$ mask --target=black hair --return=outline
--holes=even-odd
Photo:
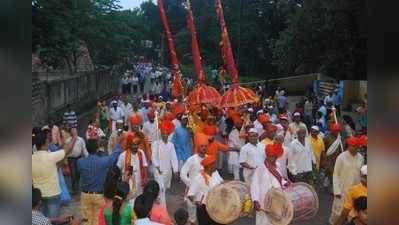
[[[88,139],[86,145],[87,150],[89,154],[95,154],[97,153],[98,145],[98,141],[95,139]]]
[[[148,181],[144,188],[143,193],[152,203],[156,200],[159,194],[160,188],[159,184],[155,180],[152,180]]]
[[[188,219],[189,216],[187,211],[183,208],[180,208],[176,210],[174,214],[174,218],[176,222],[177,225],[183,225],[187,223]]]
[[[124,200],[125,200],[129,192],[130,188],[128,183],[126,182],[119,182],[116,186],[116,193],[113,199],[113,203],[112,208],[113,206],[112,220],[112,224],[120,224],[120,209]]]
[[[35,141],[36,149],[39,150],[41,149],[44,144],[45,146],[45,144],[47,140],[47,132],[43,131],[39,132],[35,137]]]
[[[121,175],[121,173],[120,168],[115,165],[114,165],[108,169],[106,177],[104,184],[104,197],[111,199],[115,196],[116,192],[116,188],[117,184],[120,179]]]
[[[356,212],[367,210],[367,197],[365,196],[361,196],[357,198],[354,201],[354,207],[355,211],[358,211]]]
[[[134,211],[138,219],[149,217],[148,216],[152,208],[152,202],[148,200],[148,199],[144,194],[140,194],[135,200],[134,205]]]
[[[342,118],[353,130],[356,130],[356,126],[351,116],[347,115],[343,115]]]
[[[32,188],[32,208],[34,208],[38,206],[40,202],[42,197],[41,190],[37,188]]]

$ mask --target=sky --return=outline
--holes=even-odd
[[[139,7],[142,2],[147,1],[145,0],[119,0],[119,5],[122,6],[123,9],[132,9],[136,7]]]

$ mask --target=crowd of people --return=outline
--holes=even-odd
[[[207,225],[218,224],[210,218],[205,206],[205,199],[211,188],[228,180],[240,180],[249,186],[254,208],[257,225],[271,224],[267,215],[270,211],[262,205],[266,194],[272,187],[283,188],[293,182],[304,182],[313,186],[317,192],[327,189],[334,197],[330,221],[330,225],[355,224],[367,224],[367,100],[356,110],[360,115],[359,124],[341,109],[341,96],[335,91],[327,96],[319,96],[311,93],[294,103],[287,95],[287,90],[277,87],[270,95],[263,87],[258,88],[260,102],[239,107],[221,109],[210,105],[192,106],[181,97],[173,98],[170,93],[171,78],[168,71],[163,68],[155,68],[151,64],[139,63],[122,78],[122,96],[115,97],[109,101],[98,101],[96,114],[88,124],[79,124],[76,113],[69,106],[63,117],[62,123],[52,120],[45,126],[34,129],[32,148],[32,224],[80,224],[84,222],[89,225],[134,224],[192,224]],[[171,187],[181,181],[187,186],[183,194],[187,207],[176,210],[173,221],[168,212],[167,196]],[[75,195],[80,196],[81,220],[69,215],[61,215],[61,206],[70,203]],[[137,89],[144,90],[139,81],[148,76],[154,88],[141,96],[137,95],[134,81],[128,76],[137,78]],[[84,137],[79,136],[77,127],[87,127]]]

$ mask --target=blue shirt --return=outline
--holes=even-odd
[[[185,128],[181,126],[177,128],[176,128],[175,132],[172,137],[171,141],[175,146],[176,154],[179,161],[181,160],[186,161],[192,154],[192,136],[189,131]]]
[[[287,99],[288,98],[282,95],[281,95],[277,97],[277,103],[279,108],[285,108],[288,102]]]
[[[169,92],[165,90],[163,90],[160,94],[162,97],[164,101],[169,101],[171,97]]]
[[[121,152],[122,151],[121,147],[118,143],[110,156],[100,156],[96,154],[91,154],[87,157],[81,158],[77,161],[77,169],[80,175],[80,188],[82,191],[97,192],[103,192],[105,180],[108,168],[114,163]]]

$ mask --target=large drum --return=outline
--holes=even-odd
[[[209,191],[205,200],[206,209],[211,219],[218,223],[224,224],[228,224],[236,220],[240,217],[246,216],[252,213],[253,209],[252,201],[250,197],[250,189],[244,182],[236,181],[231,181],[224,183],[220,184],[214,187]]]
[[[313,187],[305,183],[301,182],[293,183],[290,186],[283,190],[275,188],[272,189],[266,194],[264,202],[264,209],[270,209],[271,213],[267,213],[268,217],[273,225],[287,225],[292,222],[296,222],[301,221],[308,220],[312,218],[317,214],[319,207],[319,202],[318,197]]]

